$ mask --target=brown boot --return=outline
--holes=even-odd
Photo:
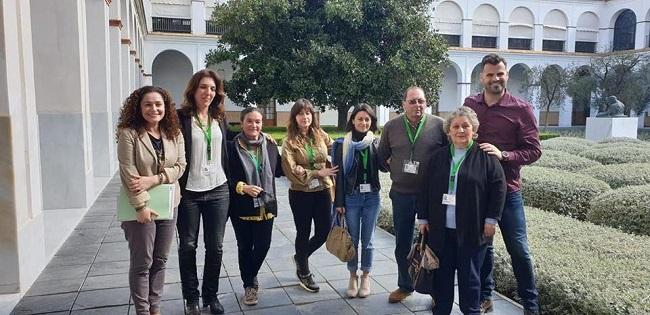
[[[390,302],[388,303],[396,303],[400,302],[410,295],[412,294],[412,292],[408,292],[399,288],[390,293],[388,301]]]

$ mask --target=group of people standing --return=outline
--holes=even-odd
[[[414,86],[406,90],[403,100],[404,113],[386,122],[380,137],[375,113],[368,104],[355,105],[348,120],[344,137],[334,140],[321,128],[313,105],[308,99],[299,99],[292,105],[286,136],[280,149],[273,139],[262,132],[263,114],[257,107],[247,107],[240,114],[241,132],[229,131],[225,117],[223,80],[212,70],[201,70],[193,75],[186,87],[182,106],[176,110],[168,91],[150,85],[136,90],[125,100],[117,130],[119,168],[123,186],[138,220],[121,222],[130,251],[129,285],[137,314],[159,314],[165,267],[176,225],[179,239],[179,264],[186,314],[201,314],[199,298],[212,314],[222,314],[224,310],[217,296],[223,252],[223,241],[227,219],[231,220],[237,241],[239,265],[244,291],[242,302],[247,305],[257,304],[259,291],[257,275],[270,247],[274,219],[278,214],[275,177],[286,176],[290,183],[289,202],[296,230],[294,262],[300,286],[311,293],[320,291],[309,266],[309,257],[325,243],[335,215],[344,216],[357,254],[347,264],[350,276],[346,295],[351,298],[369,296],[373,256],[372,242],[379,210],[380,171],[390,172],[392,183],[390,190],[396,241],[395,257],[398,269],[398,288],[389,295],[389,303],[401,302],[415,290],[408,273],[407,256],[412,242],[416,216],[420,232],[428,236],[428,243],[440,260],[440,267],[434,275],[433,314],[450,314],[454,298],[454,275],[457,269],[461,311],[467,315],[492,311],[492,238],[498,223],[511,256],[524,308],[531,314],[538,314],[537,292],[527,241],[522,199],[519,189],[519,168],[539,158],[541,154],[535,121],[529,104],[506,91],[507,74],[506,61],[497,55],[488,55],[483,59],[481,76],[484,92],[466,99],[464,104],[445,120],[425,112],[427,101],[422,89]],[[171,220],[155,220],[158,215],[150,206],[149,189],[159,184],[175,184]],[[196,256],[201,221],[205,246],[205,260],[200,293]]]

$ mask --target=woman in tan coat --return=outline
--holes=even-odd
[[[282,167],[284,173],[290,181],[289,200],[297,232],[295,242],[296,253],[293,257],[297,270],[297,275],[303,288],[310,292],[319,292],[319,287],[314,281],[309,269],[308,257],[325,243],[330,227],[330,216],[332,207],[331,190],[333,186],[332,176],[336,174],[338,167],[330,168],[326,167],[327,157],[333,141],[320,127],[314,108],[310,101],[305,99],[299,99],[293,106],[290,113],[290,118],[287,129],[288,133],[282,147]],[[314,224],[314,236],[310,238],[312,220]]]
[[[136,90],[126,99],[119,118],[117,135],[118,141],[118,155],[120,176],[123,188],[127,193],[129,202],[136,212],[136,220],[122,222],[122,227],[129,245],[130,255],[129,282],[131,295],[137,314],[160,314],[160,304],[165,275],[166,263],[173,237],[176,217],[175,210],[180,200],[180,189],[178,181],[186,166],[183,138],[180,131],[171,95],[160,87],[146,86]],[[150,199],[149,189],[160,184],[175,184],[173,204],[174,212],[169,220],[155,220],[158,214],[149,207]]]

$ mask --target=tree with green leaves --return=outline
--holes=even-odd
[[[437,94],[440,87],[443,65],[446,59],[446,45],[441,37],[435,35],[430,25],[431,0],[232,0],[216,7],[212,19],[226,30],[216,48],[207,54],[207,65],[230,61],[234,71],[233,78],[226,83],[226,92],[233,102],[241,106],[266,104],[271,101],[286,103],[301,97],[309,98],[321,110],[338,109],[338,126],[342,127],[346,124],[348,108],[360,102],[399,108],[404,90],[413,84],[423,88],[431,104],[437,104]]]
[[[549,66],[537,66],[526,71],[522,83],[521,89],[526,91],[535,90],[536,93],[529,93],[529,98],[536,108],[544,112],[544,127],[548,127],[550,109],[562,109],[567,95],[567,90],[568,78],[565,70],[557,65],[551,65]]]

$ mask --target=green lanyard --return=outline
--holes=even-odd
[[[414,147],[415,143],[419,137],[424,126],[426,121],[426,115],[423,116],[418,124],[418,125],[414,135],[412,129],[407,119],[405,114],[403,118],[406,131],[411,145],[410,148],[410,158],[411,162],[413,159],[413,155]]]
[[[451,191],[453,190],[457,174],[461,165],[465,158],[467,154],[473,145],[474,144],[473,140],[470,140],[470,142],[465,153],[458,162],[454,162],[454,158],[455,148],[453,144],[450,145],[450,150],[452,166],[451,168],[449,180],[449,184],[448,188],[450,192]]]
[[[197,123],[204,135],[205,140],[207,145],[207,157],[208,161],[211,160],[211,142],[212,138],[211,125],[211,121],[212,119],[209,115],[208,118],[207,128],[203,126],[203,125],[197,114],[195,114],[195,118],[197,122]]]
[[[310,165],[310,169],[314,170],[315,157],[315,153],[313,148],[311,138],[304,146],[309,164]]]
[[[254,164],[258,172],[261,173],[262,171],[262,164],[261,166],[259,147],[256,147],[254,153],[251,149],[250,151],[250,146],[248,146],[247,152],[251,160]]]
[[[368,161],[368,154],[369,150],[370,149],[366,148],[363,150],[359,151],[360,156],[361,155],[363,166],[364,171],[363,176],[364,183],[367,183],[367,179]]]

